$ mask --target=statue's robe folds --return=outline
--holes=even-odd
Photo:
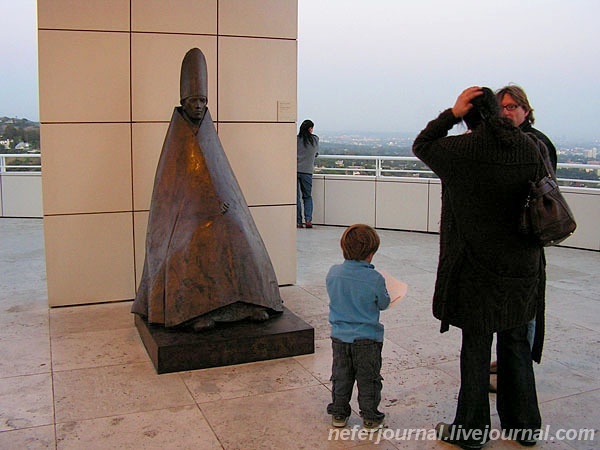
[[[208,109],[198,129],[183,117],[180,108],[175,108],[163,146],[155,178],[146,237],[146,252],[142,279],[131,311],[147,318],[148,322],[173,327],[230,304],[240,302],[262,306],[281,313],[283,307],[273,266],[221,144]]]

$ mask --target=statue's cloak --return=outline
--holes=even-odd
[[[171,327],[179,325],[219,308],[237,302],[242,302],[263,306],[279,313],[283,308],[276,277],[271,261],[231,167],[221,145],[208,109],[199,127],[193,125],[184,118],[180,108],[175,108],[163,146],[155,178],[146,237],[146,252],[142,277],[132,310],[152,323]]]

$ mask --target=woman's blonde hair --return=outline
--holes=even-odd
[[[344,259],[349,260],[357,260],[359,261],[366,260],[369,255],[373,254],[378,250],[380,243],[380,239],[376,231],[371,226],[364,224],[354,224],[347,228],[344,232],[341,238],[340,243],[343,253]]]

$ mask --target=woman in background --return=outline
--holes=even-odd
[[[302,121],[297,138],[297,228],[303,228],[304,225],[307,228],[312,228],[312,214],[313,210],[312,191],[312,179],[315,157],[318,156],[319,137],[313,134],[314,123],[309,119]],[[304,224],[302,220],[302,211],[304,208]]]

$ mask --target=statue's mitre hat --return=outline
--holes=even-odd
[[[180,100],[193,96],[204,96],[208,99],[208,81],[206,60],[204,55],[200,49],[196,48],[191,48],[186,54],[182,62],[180,81]]]

